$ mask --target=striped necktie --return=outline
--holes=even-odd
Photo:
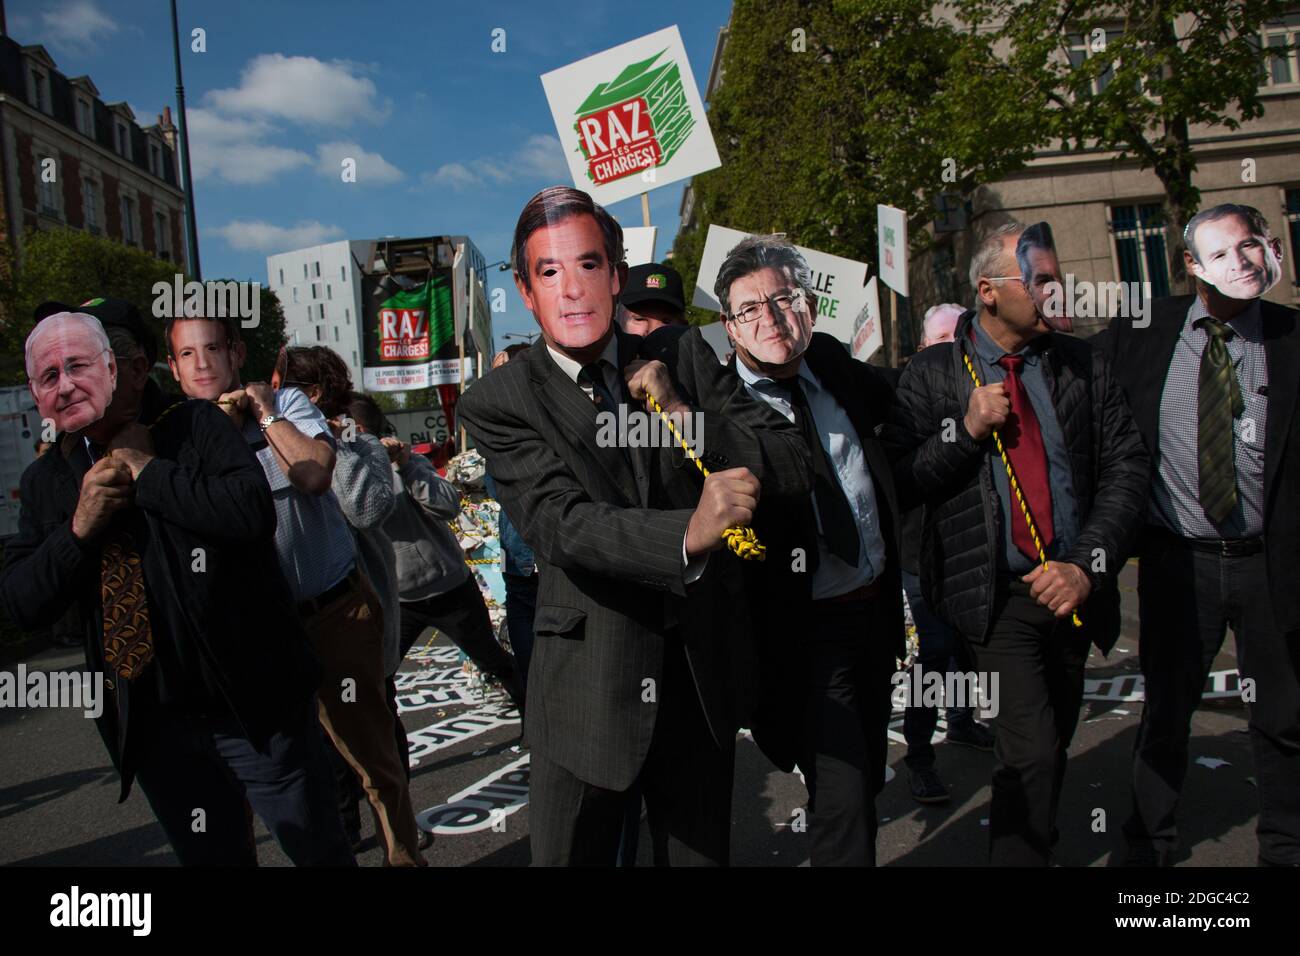
[[[1206,316],[1195,323],[1207,333],[1207,342],[1200,360],[1198,398],[1198,462],[1199,500],[1207,516],[1215,525],[1223,522],[1235,509],[1237,501],[1234,450],[1233,420],[1241,416],[1244,406],[1240,387],[1226,343],[1235,333],[1231,327],[1216,318]]]

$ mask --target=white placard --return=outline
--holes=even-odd
[[[697,175],[721,164],[677,26],[672,26],[594,55],[540,76],[575,185],[606,206],[646,191]]]
[[[855,320],[850,350],[853,357],[864,362],[883,345],[883,336],[878,293],[878,278],[873,276],[867,284],[863,304]]]
[[[908,240],[906,215],[904,211],[891,206],[877,205],[879,278],[900,295],[908,296]]]
[[[655,251],[657,227],[650,227],[624,227],[623,232],[624,242],[625,260],[629,266],[633,266],[655,262]]]
[[[795,246],[805,259],[810,269],[818,302],[815,330],[830,334],[846,345],[851,346],[858,324],[857,320],[866,302],[867,290],[865,286],[868,265],[803,247]],[[694,306],[721,312],[720,304],[713,292],[713,287],[727,253],[749,234],[717,225],[710,225],[702,257],[692,302]]]

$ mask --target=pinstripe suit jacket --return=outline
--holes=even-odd
[[[502,505],[536,555],[540,576],[534,655],[530,667],[527,724],[530,743],[582,781],[617,791],[630,787],[646,758],[655,724],[665,640],[683,640],[708,727],[719,746],[729,748],[756,695],[755,656],[744,607],[738,558],[715,551],[699,581],[685,585],[682,549],[688,523],[699,497],[703,477],[677,448],[635,448],[626,459],[619,448],[598,448],[596,408],[580,388],[558,367],[541,342],[472,386],[460,400],[460,414],[497,484]],[[797,430],[768,407],[750,398],[734,373],[724,368],[696,329],[681,338],[674,374],[686,401],[703,414],[703,459],[710,470],[746,466],[757,475],[766,493],[807,493],[811,468],[809,454]],[[620,368],[636,358],[641,339],[616,330]],[[708,395],[709,407],[695,404],[698,395]]]

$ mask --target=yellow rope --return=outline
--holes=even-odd
[[[732,526],[721,534],[733,553],[745,560],[765,560],[766,548],[759,540],[751,527]],[[689,459],[694,462],[706,479],[710,473],[695,452],[679,433],[670,418],[653,395],[647,392],[646,399],[667,426]]]
[[[991,432],[1007,474],[1010,486],[1019,505],[1038,553],[1042,568],[1046,571],[1049,566],[1037,527],[1032,517],[1008,456],[998,431],[995,427]],[[981,387],[981,383],[968,354],[963,350],[962,357],[976,388]],[[1082,621],[1076,609],[1071,617],[1075,627],[1082,627]]]

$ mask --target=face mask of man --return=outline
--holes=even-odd
[[[1282,253],[1281,242],[1255,230],[1245,216],[1235,212],[1228,212],[1217,218],[1208,218],[1196,224],[1185,260],[1189,272],[1224,296],[1245,300],[1257,298],[1265,294],[1279,282],[1282,272]]]
[[[82,431],[102,418],[112,400],[117,380],[116,361],[102,326],[95,317],[82,313],[64,312],[49,316],[39,322],[26,341],[26,360],[29,388],[43,419],[52,421],[57,432],[74,433]]]

